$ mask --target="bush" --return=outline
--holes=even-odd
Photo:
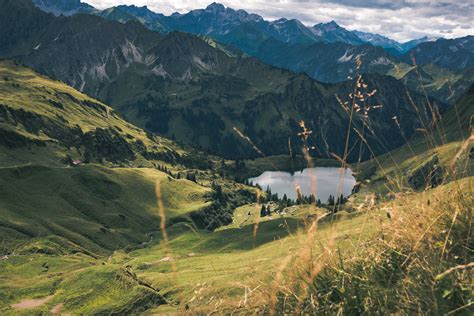
[[[425,161],[419,166],[412,171],[408,176],[408,184],[415,190],[420,190],[424,189],[428,187],[435,187],[441,184],[443,180],[443,169],[439,165],[439,157],[435,154]]]

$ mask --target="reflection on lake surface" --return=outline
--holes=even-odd
[[[352,190],[356,183],[356,181],[352,174],[352,170],[347,169],[343,173],[341,168],[327,167],[318,167],[314,168],[309,168],[305,169],[301,172],[297,172],[293,175],[287,172],[271,171],[266,171],[258,177],[248,179],[254,184],[258,184],[265,190],[268,185],[273,193],[277,193],[280,198],[285,194],[291,199],[296,200],[296,186],[299,185],[303,195],[308,196],[312,194],[312,186],[316,193],[316,199],[320,199],[323,203],[327,201],[330,195],[339,196],[342,194],[346,197],[350,195]]]

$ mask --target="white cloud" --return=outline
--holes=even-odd
[[[223,0],[219,2],[229,7],[236,9],[243,9],[249,12],[260,14],[265,18],[271,20],[282,17],[299,19],[307,25],[334,20],[339,24],[347,28],[378,33],[400,41],[404,41],[425,36],[454,38],[474,34],[474,27],[472,20],[474,9],[471,1],[449,0],[428,1],[423,0],[271,0]],[[213,0],[82,0],[101,9],[120,4],[133,4],[139,6],[147,5],[151,10],[168,15],[174,12],[185,13],[193,9],[205,8]]]

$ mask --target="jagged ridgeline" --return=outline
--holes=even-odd
[[[473,82],[472,71],[474,64],[473,35],[455,39],[438,39],[425,37],[401,43],[380,35],[348,30],[340,26],[334,21],[307,26],[295,19],[282,18],[274,21],[267,21],[261,16],[214,3],[203,9],[196,9],[184,14],[175,13],[169,16],[154,12],[147,7],[138,7],[134,5],[119,5],[101,11],[76,1],[58,1],[34,0],[35,4],[44,11],[60,15],[70,15],[80,12],[85,12],[98,15],[108,20],[124,23],[136,21],[142,24],[148,29],[165,34],[175,30],[212,38],[218,41],[235,47],[244,53],[253,56],[266,63],[296,72],[304,72],[316,80],[333,83],[345,81],[348,76],[353,76],[353,63],[358,56],[362,62],[360,71],[366,73],[389,74],[399,79],[403,78],[406,85],[413,89],[453,105],[469,85],[466,81]],[[418,80],[414,81],[410,71],[417,68],[413,63],[414,56],[417,65],[422,66],[424,72],[435,67],[434,71],[429,71],[430,76],[422,76],[423,85]]]
[[[349,81],[334,85],[322,84],[303,74],[297,74],[264,64],[254,58],[236,57],[214,41],[179,32],[172,32],[164,37],[147,29],[135,20],[127,23],[110,22],[94,15],[77,15],[70,17],[55,17],[42,12],[26,0],[14,1],[2,0],[2,6],[10,9],[1,13],[1,28],[7,31],[0,34],[0,56],[14,58],[39,71],[64,82],[110,105],[136,125],[186,144],[190,144],[229,158],[255,157],[259,154],[233,130],[235,126],[253,140],[266,155],[287,154],[289,137],[294,147],[292,152],[298,152],[301,145],[297,135],[300,130],[299,121],[304,120],[308,128],[314,132],[311,141],[319,151],[315,154],[326,158],[332,153],[343,154],[349,117],[336,99],[336,94],[343,100],[349,99],[355,82]],[[408,139],[417,128],[423,125],[417,116],[414,106],[431,118],[426,99],[408,89],[400,82],[389,76],[365,74],[364,79],[372,90],[378,90],[367,105],[384,105],[369,117],[370,132],[366,136],[376,156],[403,144],[400,132],[392,117],[398,114],[403,132]],[[352,148],[358,145],[360,139],[352,130],[349,143]],[[362,130],[362,117],[359,112],[354,119],[356,126]],[[359,151],[350,151],[350,160],[358,159]],[[370,158],[369,151],[361,151],[363,158]],[[437,102],[441,112],[445,105]]]

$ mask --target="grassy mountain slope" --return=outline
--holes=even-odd
[[[6,280],[0,290],[11,294],[0,307],[3,312],[16,312],[8,305],[20,302],[25,298],[53,296],[50,300],[35,309],[29,309],[25,311],[49,311],[60,304],[62,312],[80,313],[117,312],[125,308],[129,311],[168,312],[183,312],[187,304],[193,312],[224,311],[238,309],[239,302],[245,293],[245,286],[254,288],[262,281],[267,282],[278,269],[276,261],[280,260],[290,251],[296,251],[304,238],[298,231],[298,227],[304,227],[304,216],[297,218],[279,218],[261,224],[255,239],[252,235],[253,225],[248,225],[240,229],[227,229],[213,233],[201,231],[192,231],[187,227],[176,225],[167,229],[171,239],[169,251],[165,250],[156,240],[142,249],[130,252],[117,251],[110,257],[102,257],[98,260],[78,254],[62,255],[27,254],[21,257],[11,256],[12,260],[0,262],[3,268],[1,274]],[[334,228],[327,224],[322,224],[318,237],[322,244],[332,236],[333,229],[337,229],[338,242],[348,246],[343,253],[349,253],[355,250],[345,236],[349,234],[369,236],[374,232],[363,229],[377,217],[363,215],[352,220],[342,219]],[[265,302],[268,288],[262,288],[249,297],[249,301],[242,306],[244,312],[257,303]],[[159,296],[143,286],[137,286],[135,279],[158,291]],[[26,284],[26,278],[35,279],[34,283]],[[41,266],[45,262],[49,263],[47,271]],[[159,300],[156,296],[166,298],[165,302]],[[194,298],[195,291],[199,291],[200,295]],[[314,251],[321,248],[318,243]]]
[[[77,168],[70,168],[31,166],[25,166],[1,168],[1,197],[0,210],[2,217],[0,232],[4,241],[26,241],[37,236],[56,236],[41,251],[61,252],[73,251],[60,248],[64,244],[77,251],[85,249],[95,254],[101,254],[128,246],[139,244],[150,240],[150,233],[158,230],[160,221],[157,209],[154,188],[157,182],[162,183],[163,199],[169,217],[175,217],[192,211],[196,211],[208,205],[206,194],[211,191],[186,180],[169,180],[167,174],[151,169],[109,169],[97,165]],[[32,252],[36,251],[35,243],[31,243],[25,251]]]
[[[211,181],[221,182],[220,177],[206,169],[221,161],[194,151],[187,151],[169,140],[148,134],[120,118],[111,108],[59,82],[51,80],[13,62],[3,60],[0,64],[0,149],[1,196],[0,209],[2,213],[1,229],[2,239],[8,244],[39,236],[61,235],[60,242],[73,244],[78,249],[86,249],[93,253],[102,253],[130,245],[136,245],[149,240],[149,233],[158,229],[159,217],[156,208],[155,183],[161,183],[162,198],[168,217],[190,222],[189,214],[200,214],[200,220],[206,219],[205,210],[215,205],[211,201]],[[208,187],[177,177],[178,172],[184,176],[192,174]],[[244,187],[225,182],[224,187],[230,186],[234,190],[240,189],[247,194]],[[80,162],[77,168],[72,167],[74,161]],[[237,201],[240,193],[235,194]]]
[[[426,132],[420,132],[411,138],[407,144],[391,152],[380,156],[373,160],[363,163],[359,169],[359,177],[366,189],[362,193],[375,190],[385,194],[391,191],[419,190],[430,185],[434,175],[439,174],[440,180],[444,182],[473,175],[473,167],[472,150],[474,143],[472,138],[473,128],[472,122],[474,115],[474,90],[472,85],[455,105],[448,110],[435,125],[431,125]],[[422,187],[413,187],[413,182],[416,177],[421,178]],[[421,173],[423,167],[428,169]]]
[[[163,138],[152,136],[125,121],[111,108],[62,83],[39,75],[30,69],[11,61],[1,61],[0,66],[1,79],[0,84],[1,124],[2,144],[15,149],[20,149],[26,145],[33,144],[40,146],[60,146],[65,147],[62,154],[58,153],[57,160],[65,158],[67,151],[76,158],[95,160],[123,161],[140,159],[144,156],[158,156],[166,160],[173,161],[182,154],[186,155],[185,151],[169,140]]]

